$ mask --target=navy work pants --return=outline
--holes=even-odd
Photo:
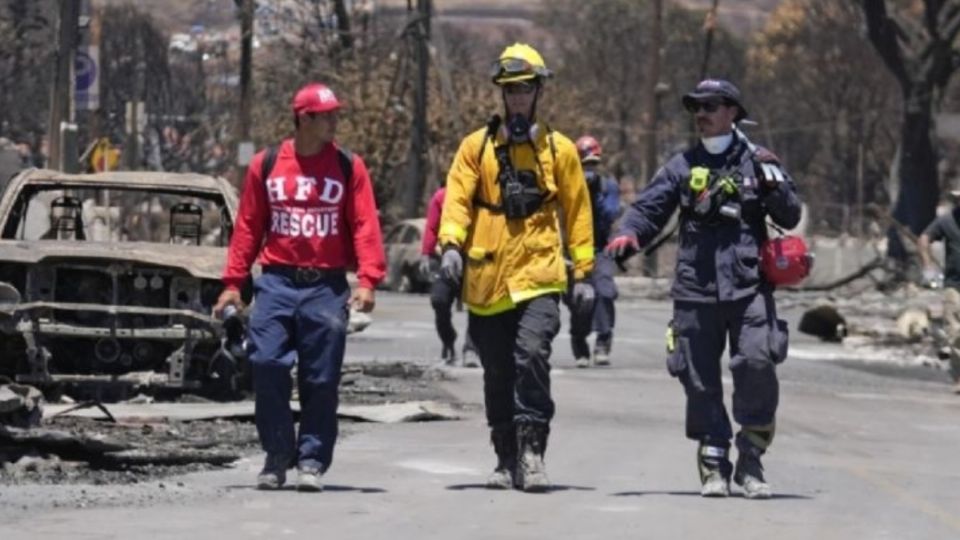
[[[615,301],[618,295],[618,291],[614,279],[616,269],[614,259],[600,251],[596,254],[594,266],[590,279],[595,291],[595,299],[592,311],[584,312],[578,310],[573,306],[568,294],[564,296],[565,303],[570,310],[570,334],[572,340],[585,342],[591,331],[595,332],[597,341],[606,344],[608,351],[612,343],[612,339],[615,322]],[[580,356],[590,355],[588,351]]]
[[[489,316],[470,314],[468,331],[477,349],[484,371],[484,390],[486,413],[489,426],[494,429],[522,423],[548,425],[554,414],[555,408],[551,397],[549,360],[552,342],[559,330],[559,294],[549,294],[520,303],[513,310]]]
[[[686,423],[686,437],[719,446],[728,447],[732,434],[731,424],[724,405],[721,377],[721,358],[728,340],[730,345],[730,367],[733,377],[733,417],[745,430],[766,432],[771,439],[779,395],[776,366],[786,355],[786,328],[783,322],[777,320],[772,294],[767,291],[738,301],[714,303],[675,302],[673,325],[677,338],[675,351],[668,357],[668,370],[682,381],[687,396]]]
[[[256,397],[255,418],[261,444],[266,453],[297,461],[300,466],[316,467],[324,471],[331,465],[338,430],[337,419],[338,391],[347,333],[349,288],[344,274],[336,274],[308,283],[299,283],[289,275],[265,272],[254,282],[255,302],[249,325],[247,346],[252,369]],[[297,360],[297,379],[301,412],[299,436],[295,438],[293,416],[289,405],[292,391],[291,370]]]
[[[460,295],[461,291],[459,284],[448,279],[437,273],[431,285],[430,298],[435,317],[435,325],[439,338],[444,346],[453,349],[458,335],[452,323],[452,306]],[[475,350],[468,333],[463,347],[464,351]]]

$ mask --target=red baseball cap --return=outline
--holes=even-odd
[[[339,109],[341,105],[337,98],[331,89],[325,85],[320,83],[312,83],[303,87],[296,92],[292,104],[293,113],[297,116],[308,113],[323,113]]]

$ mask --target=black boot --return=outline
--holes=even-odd
[[[517,456],[517,438],[512,424],[507,426],[498,427],[491,430],[491,441],[497,456],[497,464],[495,470],[487,477],[486,487],[492,489],[511,489],[514,484]]]
[[[441,359],[445,365],[455,365],[457,361],[456,351],[454,342],[450,342],[448,343],[444,343],[442,348]]]
[[[527,492],[546,492],[550,486],[545,468],[544,457],[549,431],[549,425],[531,423],[518,425],[517,432],[517,441],[519,456],[516,478],[516,486],[520,489]]]
[[[585,336],[577,336],[571,335],[571,345],[576,367],[581,368],[587,368],[590,364],[590,350],[589,345]]]
[[[599,335],[598,333],[594,348],[594,364],[598,366],[610,366],[610,354],[612,339],[612,334]]]
[[[746,434],[742,432],[737,435],[736,441],[738,456],[733,480],[744,490],[744,496],[749,499],[769,499],[772,495],[772,491],[764,477],[763,468],[760,458],[764,452],[762,448],[750,442]]]

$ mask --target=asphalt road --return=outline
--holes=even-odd
[[[24,538],[276,538],[280,536],[339,538],[566,538],[851,539],[960,539],[960,468],[955,457],[960,444],[960,396],[951,395],[945,374],[928,369],[901,369],[847,361],[841,363],[816,359],[837,354],[839,348],[799,337],[791,345],[798,355],[781,366],[782,393],[776,440],[764,463],[776,497],[768,501],[700,499],[694,458],[695,444],[683,438],[683,392],[663,368],[663,333],[671,306],[664,302],[621,301],[612,367],[575,370],[564,329],[555,342],[553,381],[558,410],[547,454],[548,471],[556,489],[545,495],[486,491],[481,484],[495,462],[482,416],[481,372],[463,368],[450,369],[454,379],[438,383],[467,406],[463,421],[392,425],[359,425],[340,445],[323,494],[257,492],[251,486],[263,456],[254,455],[232,468],[137,486],[71,486],[63,489],[84,490],[93,502],[86,508],[53,506],[42,488],[0,488],[0,539]],[[381,295],[373,326],[349,340],[349,361],[428,360],[438,354],[427,297]]]

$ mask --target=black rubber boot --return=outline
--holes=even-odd
[[[760,458],[764,452],[764,450],[750,442],[742,432],[737,435],[736,444],[738,451],[738,457],[734,477],[734,482],[743,489],[745,497],[749,499],[769,499],[772,495],[772,491],[764,476],[764,471]]]
[[[590,348],[586,338],[586,336],[577,336],[571,335],[571,345],[576,367],[581,368],[589,367],[590,363]]]
[[[517,437],[513,425],[491,429],[491,441],[497,456],[497,464],[495,470],[487,477],[486,487],[492,489],[510,489],[514,486],[517,460]]]
[[[610,366],[610,353],[611,349],[612,335],[608,334],[606,335],[599,335],[597,336],[594,348],[594,364],[598,366]]]
[[[542,424],[519,424],[517,431],[517,442],[519,453],[519,461],[517,467],[516,487],[526,492],[544,492],[548,490],[550,485],[545,468],[544,457],[549,431],[549,426]]]
[[[448,343],[444,343],[442,348],[441,359],[445,365],[455,365],[457,361],[457,358],[455,346],[455,342],[450,342]]]

